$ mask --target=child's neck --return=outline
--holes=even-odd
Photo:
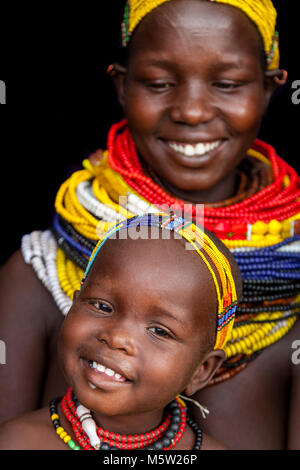
[[[147,432],[152,430],[158,427],[162,423],[163,419],[164,410],[155,410],[157,411],[152,411],[135,415],[127,416],[112,416],[102,415],[98,413],[92,413],[97,425],[111,432],[128,435],[131,434],[139,434]]]

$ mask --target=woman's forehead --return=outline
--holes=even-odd
[[[202,48],[206,48],[207,52],[215,48],[219,53],[233,52],[259,56],[260,38],[257,28],[246,16],[243,12],[231,6],[220,4],[214,4],[204,1],[195,0],[189,1],[174,0],[160,6],[145,17],[134,33],[130,46],[130,55],[134,58],[136,53],[151,51],[161,55],[167,51],[176,53],[176,48],[184,49],[194,47],[198,49],[200,54]]]

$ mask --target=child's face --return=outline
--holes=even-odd
[[[258,31],[243,13],[234,7],[195,0],[174,0],[165,4],[147,16],[138,27],[132,38],[127,72],[124,80],[119,80],[119,92],[131,132],[139,152],[145,161],[162,177],[178,189],[190,191],[204,191],[225,183],[254,141],[272,91],[264,85],[264,74],[262,69],[261,48]],[[206,148],[200,145],[196,150],[187,147],[188,143],[194,146],[199,143],[211,146]],[[190,150],[197,154],[189,155]]]
[[[216,298],[215,287],[208,271],[196,253],[185,250],[181,240],[130,240],[110,240],[103,246],[87,278],[83,288],[76,298],[63,326],[59,349],[65,375],[80,401],[86,406],[103,416],[125,416],[141,414],[149,411],[162,409],[191,383],[197,370],[207,355],[215,352],[207,353],[208,330],[213,332],[216,324],[212,319],[216,311]],[[93,361],[110,369],[121,376],[110,376],[91,368]],[[97,387],[92,389],[90,383]]]

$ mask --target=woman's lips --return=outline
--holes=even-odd
[[[210,142],[187,143],[182,143],[174,141],[169,141],[168,144],[171,148],[177,152],[181,153],[186,156],[191,157],[197,156],[201,156],[205,155],[216,148],[221,144],[221,140],[217,140]]]
[[[222,149],[226,139],[218,139],[218,140],[207,142],[198,142],[188,143],[176,141],[162,140],[160,141],[167,147],[168,151],[172,153],[172,158],[180,165],[185,166],[191,168],[200,168],[206,166],[210,161],[214,159],[218,152]]]

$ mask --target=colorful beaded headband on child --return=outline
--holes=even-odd
[[[276,25],[277,13],[271,0],[207,0],[207,1],[227,4],[235,7],[243,11],[252,21],[257,27],[262,37],[269,71],[279,67],[279,38],[276,29]],[[124,48],[128,44],[131,35],[143,18],[157,7],[171,0],[127,0],[124,12],[124,17],[122,25],[122,38]]]
[[[233,327],[237,305],[237,297],[235,285],[228,260],[204,231],[190,221],[187,221],[180,217],[174,215],[154,214],[148,214],[143,216],[136,216],[132,218],[123,220],[111,228],[107,233],[104,239],[100,240],[93,251],[81,283],[83,284],[99,252],[103,245],[113,234],[122,229],[127,229],[135,226],[154,226],[163,229],[173,231],[177,233],[189,242],[200,256],[210,272],[214,282],[216,290],[218,305],[215,349],[219,349],[223,348],[230,337],[231,331]],[[212,267],[213,263],[219,275],[221,288]]]

